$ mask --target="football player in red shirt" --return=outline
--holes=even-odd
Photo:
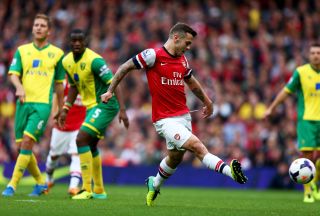
[[[189,50],[193,40],[197,33],[189,26],[183,23],[178,23],[171,28],[167,42],[161,48],[153,49],[147,49],[138,54],[120,66],[115,75],[107,92],[101,96],[102,101],[107,102],[112,95],[117,86],[127,73],[137,69],[145,68],[152,100],[152,120],[157,132],[166,139],[168,155],[161,161],[157,175],[148,177],[147,181],[148,191],[146,198],[146,205],[151,206],[159,193],[161,184],[172,175],[182,160],[186,150],[193,152],[202,162],[207,167],[230,177],[240,184],[246,183],[247,179],[243,174],[240,162],[236,159],[232,160],[230,166],[225,163],[218,157],[210,153],[202,142],[192,133],[190,112],[186,104],[186,97],[184,87],[185,82],[190,89],[203,103],[202,113],[204,118],[211,116],[213,111],[213,102],[204,91],[201,85],[193,75],[190,67],[184,53]]]

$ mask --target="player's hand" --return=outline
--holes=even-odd
[[[128,130],[129,124],[129,120],[128,118],[125,110],[120,110],[119,115],[119,123],[121,124],[122,121],[124,125]]]
[[[210,104],[207,104],[203,107],[202,112],[203,118],[207,118],[211,116],[213,112],[213,105],[212,103],[208,103]]]
[[[273,112],[273,110],[270,106],[265,112],[264,114],[264,118],[266,118],[270,117]]]
[[[103,103],[107,103],[109,100],[113,95],[110,91],[107,91],[107,92],[103,94],[100,96],[101,100]]]
[[[25,92],[23,88],[19,88],[17,89],[16,90],[16,95],[19,99],[20,103],[24,103],[26,98]]]
[[[58,125],[60,128],[64,128],[65,123],[67,115],[67,110],[63,109],[59,112],[59,114],[57,120]]]

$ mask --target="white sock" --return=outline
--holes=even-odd
[[[49,155],[47,156],[46,165],[46,182],[53,182],[53,173],[56,167],[57,167],[58,161],[58,157],[56,160],[52,160],[51,155]]]
[[[158,172],[155,178],[154,177],[154,181],[153,185],[156,190],[158,190],[165,180],[169,178],[176,170],[169,167],[166,163],[166,158],[165,158],[161,161]]]
[[[69,188],[74,188],[78,187],[80,182],[81,176],[80,159],[78,155],[71,155],[70,173],[70,181]]]
[[[223,173],[223,174],[228,176],[232,178],[233,178],[232,175],[230,166],[226,164],[218,157],[210,153],[207,153],[204,157],[202,161],[202,163],[206,165],[208,168],[217,172]]]

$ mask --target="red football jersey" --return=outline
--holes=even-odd
[[[152,98],[152,121],[155,122],[164,118],[182,115],[188,113],[189,110],[186,104],[186,98],[184,86],[184,78],[187,78],[191,76],[192,71],[189,67],[188,61],[184,55],[177,57],[172,56],[163,46],[162,48],[152,49],[146,49],[132,58],[137,68],[145,68],[149,87]]]
[[[66,120],[64,128],[61,128],[56,125],[57,128],[62,131],[74,131],[79,129],[85,119],[86,113],[86,107],[82,105],[81,98],[79,94],[78,94],[76,99],[71,109],[70,109],[66,118]],[[69,84],[65,82],[64,99],[66,101],[68,93],[69,88]]]

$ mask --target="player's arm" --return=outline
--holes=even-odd
[[[295,70],[292,76],[285,87],[278,93],[276,97],[271,104],[267,109],[264,115],[265,118],[269,117],[273,112],[275,108],[285,100],[288,96],[294,92],[299,88],[300,88],[300,77],[298,72],[299,71]]]
[[[107,92],[102,95],[101,96],[101,100],[105,103],[112,97],[113,93],[121,81],[129,72],[133,70],[138,69],[136,65],[134,63],[132,59],[129,59],[123,64],[119,67],[115,74],[109,87]]]
[[[121,84],[119,84],[119,85],[115,90],[115,94],[119,103],[120,110],[119,113],[119,123],[123,122],[124,125],[127,129],[129,126],[129,122],[128,117],[126,113],[126,110],[124,100],[121,93],[123,91],[122,88]]]
[[[65,69],[64,69],[62,64],[63,54],[61,54],[61,56],[55,68],[55,91],[57,98],[57,103],[59,112],[62,109],[64,101],[64,89],[63,82],[65,78]]]
[[[212,101],[205,92],[203,88],[199,82],[194,76],[191,75],[187,77],[186,76],[184,80],[186,84],[187,84],[189,88],[193,93],[196,96],[202,101],[204,105],[203,110],[203,114],[204,118],[206,118],[210,116],[212,114],[213,110],[213,103]]]
[[[132,58],[128,60],[118,68],[112,81],[109,87],[107,92],[102,95],[101,96],[101,100],[105,103],[110,99],[117,86],[126,75],[130,72],[136,69],[149,68],[153,66],[156,60],[156,53],[154,49],[146,49],[136,55]]]
[[[15,53],[10,66],[9,70],[10,80],[11,82],[14,86],[16,90],[16,95],[19,99],[22,104],[24,102],[26,97],[24,88],[21,82],[20,77],[23,70],[22,66],[20,53],[18,49]]]

